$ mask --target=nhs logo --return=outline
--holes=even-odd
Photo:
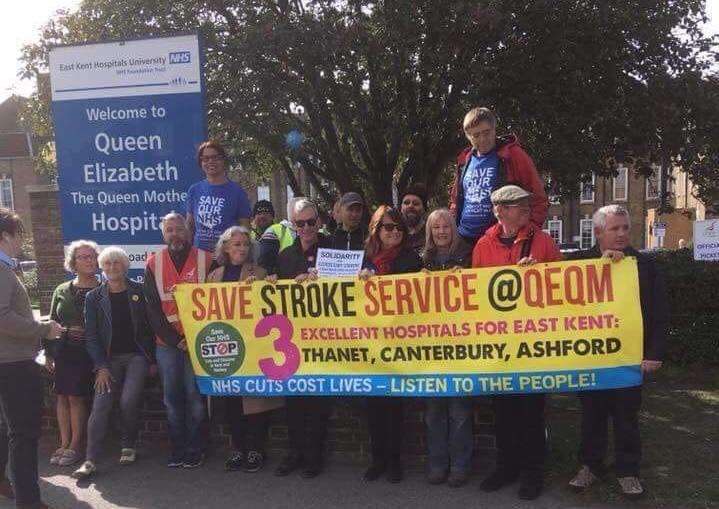
[[[173,52],[169,53],[169,64],[183,64],[191,62],[191,53],[188,51],[184,51],[182,52]]]

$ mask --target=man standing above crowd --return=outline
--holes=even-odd
[[[337,227],[331,238],[331,245],[333,249],[346,250],[364,250],[364,242],[367,235],[367,230],[366,226],[363,222],[365,210],[364,202],[359,194],[355,192],[347,192],[339,199],[338,222]]]
[[[191,245],[189,233],[182,215],[173,211],[164,217],[161,224],[163,239],[167,247],[149,256],[145,271],[145,293],[149,320],[156,337],[156,356],[163,387],[163,399],[166,408],[172,451],[166,466],[192,468],[200,466],[203,460],[202,425],[205,415],[203,399],[197,388],[194,374],[187,351],[187,343],[173,294],[174,287],[181,283],[204,283],[212,261],[212,255]]]
[[[424,249],[426,238],[425,226],[427,206],[427,191],[424,185],[420,184],[415,184],[408,187],[401,196],[400,201],[400,210],[408,229],[408,245],[418,254]]]
[[[251,241],[258,242],[268,227],[269,227],[274,223],[275,215],[273,204],[267,200],[258,200],[253,207],[251,222]]]
[[[641,448],[638,414],[641,406],[641,385],[627,388],[580,392],[579,396],[582,407],[581,440],[579,455],[582,466],[569,485],[578,490],[589,488],[605,472],[604,459],[608,442],[608,421],[610,416],[613,421],[615,458],[614,468],[621,491],[626,497],[635,498],[643,495],[644,491],[639,479]],[[604,257],[617,261],[626,256],[637,257],[640,299],[643,326],[643,345],[644,359],[641,363],[641,370],[644,375],[660,368],[662,363],[667,325],[668,307],[663,279],[657,268],[653,259],[639,252],[630,245],[630,219],[628,210],[618,205],[608,205],[597,210],[593,217],[593,226],[597,243],[591,249],[568,255],[574,259],[588,259]]]
[[[243,187],[228,178],[227,172],[228,160],[226,151],[220,143],[210,140],[202,143],[198,149],[198,163],[205,174],[205,179],[192,185],[188,190],[187,203],[187,224],[193,239],[192,244],[205,251],[212,252],[219,237],[227,228],[236,224],[249,227],[249,219],[251,212],[249,201]]]
[[[449,209],[456,217],[459,234],[473,247],[476,242],[495,221],[490,196],[494,190],[508,184],[516,185],[531,193],[530,206],[530,221],[536,227],[541,229],[546,218],[549,204],[544,190],[544,186],[532,160],[521,147],[515,134],[499,138],[496,135],[496,117],[488,108],[478,107],[471,110],[465,115],[463,126],[465,134],[471,145],[458,156],[456,173],[450,195]]]
[[[39,323],[34,318],[27,292],[15,273],[16,263],[14,259],[21,251],[23,226],[18,215],[6,208],[0,208],[0,495],[10,498],[14,496],[17,507],[46,508],[39,498],[37,450],[41,427],[44,379],[40,367],[34,360],[39,352],[41,338],[55,339],[61,334],[61,326],[55,322]],[[5,476],[8,464],[12,488]]]

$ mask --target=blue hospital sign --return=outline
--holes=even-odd
[[[55,128],[64,245],[76,239],[91,239],[102,246],[114,244],[122,247],[130,254],[132,277],[140,275],[148,255],[162,245],[160,217],[173,210],[184,213],[188,187],[203,177],[195,158],[196,148],[206,137],[206,124],[201,75],[198,35],[181,36],[53,48],[50,53],[53,116]]]

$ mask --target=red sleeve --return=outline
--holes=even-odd
[[[472,253],[472,267],[476,268],[477,267],[482,267],[481,250],[480,246],[480,242],[477,242],[474,247]]]
[[[546,219],[548,211],[549,205],[543,182],[530,156],[520,147],[516,147],[511,151],[512,164],[515,174],[508,180],[516,180],[525,189],[533,194],[531,201],[531,210],[530,219],[532,224],[541,229]]]

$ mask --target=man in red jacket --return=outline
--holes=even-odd
[[[495,491],[520,478],[519,497],[528,500],[536,499],[541,493],[543,482],[543,468],[545,448],[544,394],[521,394],[499,395],[493,398],[497,447],[497,468],[479,487],[484,491]],[[488,229],[486,233],[476,244],[472,258],[472,267],[487,267],[509,265],[528,265],[561,260],[561,255],[553,239],[530,221],[531,205],[531,194],[516,185],[507,185],[491,193],[491,200],[498,223]]]
[[[530,219],[532,224],[540,230],[545,220],[549,204],[544,189],[543,183],[532,160],[521,147],[515,134],[497,138],[496,133],[496,117],[488,108],[478,107],[468,112],[465,116],[463,124],[464,132],[471,145],[458,156],[456,173],[450,193],[449,210],[455,215],[459,233],[472,247],[476,242],[495,221],[489,195],[495,190],[507,184],[514,184],[531,193],[530,204]]]

